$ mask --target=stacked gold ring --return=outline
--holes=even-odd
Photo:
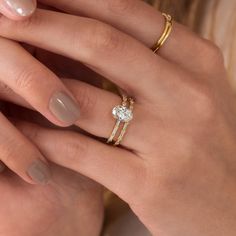
[[[134,101],[132,98],[128,98],[126,95],[122,95],[122,104],[117,106],[113,108],[112,113],[113,117],[117,120],[115,125],[109,138],[107,141],[107,143],[113,143],[114,146],[119,146],[122,141],[126,133],[128,126],[130,122],[133,118],[133,115]],[[113,140],[116,138],[117,134],[120,129],[121,126],[121,130],[116,140]]]
[[[129,124],[133,117],[134,100],[132,98],[128,98],[126,95],[122,95],[122,104],[117,106],[113,108],[112,112],[113,116],[116,120],[116,123],[109,138],[108,137],[107,143],[111,143],[115,146],[119,146],[122,141],[126,133]],[[157,53],[158,51],[163,45],[166,41],[170,35],[172,30],[173,24],[173,20],[171,16],[167,14],[163,13],[162,14],[165,19],[165,27],[163,33],[156,43],[155,43],[151,49],[154,53]],[[118,134],[119,129],[120,133]]]
[[[165,22],[165,28],[163,33],[156,43],[155,43],[151,49],[154,53],[157,53],[159,50],[163,45],[166,41],[170,35],[173,27],[173,18],[169,15],[165,13],[162,13],[163,17],[164,16],[166,24]]]

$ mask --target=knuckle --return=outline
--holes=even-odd
[[[65,147],[64,145],[66,156],[66,162],[76,166],[78,164],[78,160],[80,165],[82,164],[84,158],[86,158],[88,150],[88,142],[85,141],[87,140],[83,140],[75,141],[78,140],[78,138],[76,134],[73,135],[72,136],[70,132],[70,140],[66,142]]]
[[[78,94],[77,92],[76,98],[79,104],[81,111],[81,115],[85,118],[91,114],[91,110],[92,111],[96,108],[98,100],[97,94],[95,93],[91,93],[91,90],[88,88],[84,86],[83,87]]]
[[[209,43],[208,53],[210,58],[211,58],[213,62],[219,62],[223,64],[224,59],[222,51],[218,46],[212,43]]]
[[[121,50],[123,45],[120,35],[111,27],[103,23],[99,22],[95,20],[90,32],[88,32],[87,41],[89,43],[90,53],[95,54],[103,52],[115,51],[116,50]]]
[[[207,65],[209,67],[209,66],[216,67],[214,66],[224,65],[224,57],[221,49],[215,44],[208,40],[204,40],[204,42],[201,50],[205,54],[203,55],[205,59],[204,61]],[[209,68],[207,69],[209,70]]]
[[[32,89],[35,84],[35,75],[39,74],[39,72],[28,68],[24,69],[21,69],[23,70],[17,72],[14,79],[15,81],[15,85],[17,89],[24,90],[28,90]]]
[[[108,9],[114,13],[119,14],[125,14],[133,12],[137,5],[137,1],[131,0],[110,0],[112,1],[107,1],[108,7]]]
[[[2,139],[0,145],[0,149],[1,157],[0,155],[1,160],[2,160],[7,164],[11,166],[16,165],[14,164],[18,161],[17,160],[18,153],[21,153],[21,147],[24,147],[24,144],[23,144],[19,142],[19,143],[14,140],[10,138],[5,138],[4,141]]]
[[[210,88],[204,86],[200,86],[202,87],[195,89],[194,94],[195,92],[193,99],[193,108],[195,112],[195,114],[199,119],[199,121],[211,121],[217,117],[217,109],[216,100],[214,97],[213,93]]]

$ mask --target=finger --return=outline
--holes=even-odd
[[[138,41],[106,24],[91,19],[73,16],[61,13],[52,12],[43,10],[38,10],[34,16],[27,21],[15,23],[5,18],[1,19],[0,35],[32,44],[65,56],[71,57],[73,59],[79,60],[88,65],[88,66],[114,82],[131,94],[137,94],[142,97],[148,95],[150,90],[156,85],[160,86],[164,79],[171,77],[172,73],[172,66],[162,58],[155,55],[147,48]]]
[[[148,47],[152,47],[162,34],[164,30],[164,19],[161,13],[144,1],[136,0],[97,0],[99,1],[89,0],[85,1],[81,0],[74,1],[60,0],[39,0],[42,2],[63,10],[73,14],[81,15],[81,14],[92,18],[100,20],[114,26],[115,27],[141,41]],[[192,32],[183,26],[177,23],[175,23],[171,34],[167,42],[160,50],[159,54],[167,59],[192,70],[198,70],[202,62],[200,55],[204,56],[205,51],[204,48],[204,41],[198,37]],[[192,55],[199,55],[199,57],[192,57]],[[190,58],[192,60],[185,60]]]
[[[9,40],[0,37],[0,49],[1,53],[0,62],[0,75],[1,81],[19,95],[38,111],[53,123],[62,126],[70,126],[78,120],[80,112],[76,101],[71,93],[55,75],[42,64],[40,63],[27,52],[18,44]]]
[[[108,139],[111,134],[114,127],[116,121],[113,117],[112,113],[112,109],[116,106],[121,104],[121,97],[113,93],[106,91],[83,82],[69,79],[64,79],[63,82],[71,91],[74,95],[79,104],[80,110],[80,119],[76,123],[77,126],[89,133],[98,137]],[[134,109],[134,119],[130,123],[127,130],[125,137],[122,141],[122,145],[134,151],[140,152],[144,150],[143,146],[145,143],[142,137],[150,137],[150,130],[146,128],[149,123],[149,121],[146,117],[145,121],[147,122],[143,122],[143,112],[147,118],[148,116],[148,111],[144,111],[141,104],[136,103]],[[9,93],[8,98],[6,97],[3,99],[15,99],[10,101],[16,103],[20,105],[27,107],[27,103],[22,103],[15,97]],[[1,96],[1,90],[0,92],[0,98]]]
[[[21,20],[26,18],[27,17],[31,16],[34,12],[36,8],[36,0],[0,0],[0,13],[1,13],[7,17],[14,20]]]
[[[33,144],[28,141],[1,113],[0,115],[0,159],[6,166],[17,174],[29,183],[34,184],[45,184],[49,182],[50,176],[50,171],[46,160]]]
[[[43,151],[50,161],[54,162],[59,165],[69,168],[82,174],[100,183],[123,198],[127,199],[127,195],[134,195],[138,191],[136,183],[139,178],[141,182],[142,169],[143,161],[135,156],[135,155],[125,150],[118,148],[114,148],[77,133],[72,132],[43,129],[38,126],[26,123],[18,122],[15,124],[26,136],[31,137],[39,148]],[[128,188],[128,186],[132,186],[132,188]]]

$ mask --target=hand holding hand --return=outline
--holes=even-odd
[[[34,137],[34,141],[51,161],[79,172],[99,182],[117,194],[129,204],[133,210],[154,235],[207,235],[235,235],[234,221],[236,213],[235,204],[236,191],[235,184],[235,137],[236,129],[235,118],[236,112],[234,106],[235,98],[226,78],[226,72],[220,50],[209,42],[198,37],[176,22],[171,36],[157,56],[149,49],[163,30],[163,16],[141,1],[103,1],[103,4],[97,5],[92,1],[80,1],[72,2],[45,0],[44,2],[78,15],[82,13],[95,19],[42,10],[38,10],[35,16],[24,23],[16,23],[1,17],[0,35],[47,49],[82,62],[115,83],[135,99],[134,118],[129,127],[121,148],[114,148],[89,137],[69,131],[60,131],[44,129],[27,123],[18,123],[18,127],[26,135]],[[116,95],[81,82],[67,81],[80,105],[81,115],[77,125],[98,138],[108,138],[115,122],[110,113],[113,107],[120,104],[120,97]],[[53,154],[56,148],[58,155]]]

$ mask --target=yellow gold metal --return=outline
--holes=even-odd
[[[121,123],[121,121],[117,120],[116,124],[115,125],[111,134],[111,135],[107,141],[107,143],[112,143],[114,138],[115,138],[116,135],[118,130],[119,130]],[[126,95],[122,94],[122,106],[126,106],[127,104],[128,99]]]
[[[117,120],[117,121],[111,135],[107,141],[107,143],[112,143],[114,138],[115,137],[118,130],[120,126],[121,122],[122,121]]]
[[[117,120],[115,125],[109,138],[107,141],[107,143],[113,143],[114,146],[119,146],[122,141],[127,130],[128,126],[130,122],[130,121],[125,122],[118,120]],[[132,98],[128,98],[126,95],[122,94],[122,106],[127,107],[128,105],[127,103],[129,103],[129,109],[132,111],[133,111],[134,105],[134,100]],[[116,137],[117,133],[120,128],[123,123],[123,128],[122,126],[121,131],[116,141],[114,141],[115,137]]]
[[[164,17],[166,22],[164,31],[160,38],[158,40],[153,46],[151,49],[154,53],[157,53],[159,50],[163,45],[166,41],[170,35],[173,27],[173,18],[169,15],[165,13],[162,13],[162,14]]]
[[[122,141],[127,130],[128,126],[130,122],[126,122],[124,125],[118,138],[114,145],[115,146],[121,145],[120,144]],[[132,111],[133,111],[134,105],[134,101],[131,97],[129,100],[130,107],[129,105],[129,109]]]

